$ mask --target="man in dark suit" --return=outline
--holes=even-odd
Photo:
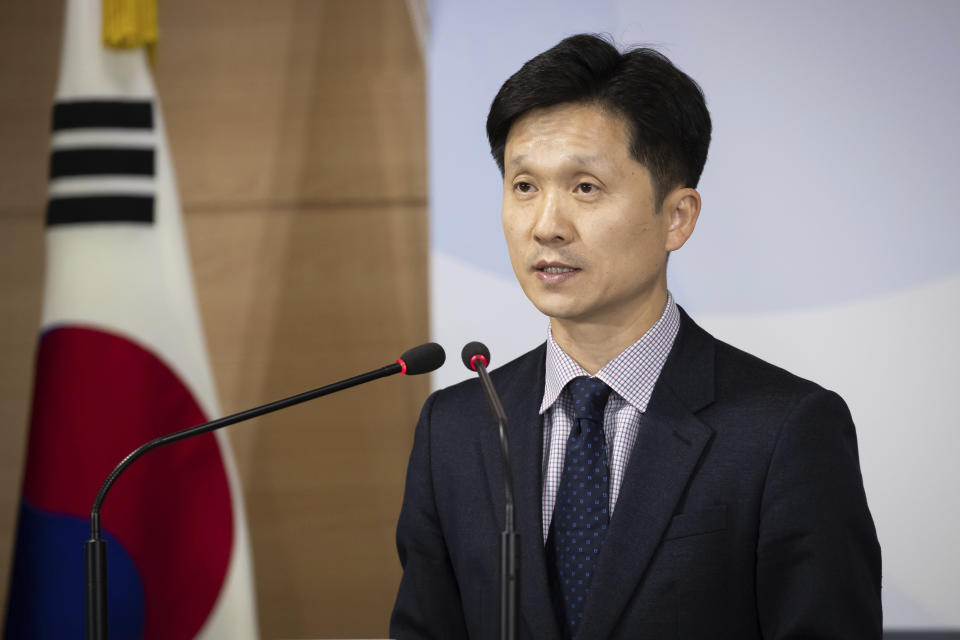
[[[594,36],[573,36],[528,62],[504,84],[491,106],[487,126],[492,152],[504,175],[503,224],[513,268],[526,295],[551,321],[546,343],[491,374],[507,414],[521,543],[520,636],[524,638],[767,638],[881,638],[880,550],[862,486],[854,425],[840,397],[710,337],[676,305],[666,286],[668,253],[681,247],[694,230],[702,202],[695,188],[707,156],[711,125],[700,87],[656,51],[637,49],[623,54]],[[416,431],[397,534],[403,576],[390,626],[394,638],[496,638],[498,626],[498,533],[503,527],[503,485],[496,431],[477,380],[434,393],[425,404]]]

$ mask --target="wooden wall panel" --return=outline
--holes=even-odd
[[[221,207],[253,202],[283,204],[393,201],[399,199],[422,201],[426,194],[423,66],[403,0],[278,2],[236,1],[228,6],[207,0],[203,2],[169,2],[162,15],[163,41],[157,69],[170,127],[177,130],[177,161],[186,208]]]
[[[187,218],[203,315],[212,329],[207,331],[225,412],[291,394],[386,364],[400,350],[426,339],[425,261],[421,249],[425,244],[424,208],[403,206],[390,207],[193,214]],[[414,420],[427,390],[425,378],[390,378],[234,427],[233,440],[246,491],[255,554],[262,629],[272,637],[385,636],[387,617],[400,575],[392,540]],[[364,241],[345,245],[341,239],[353,237]]]
[[[163,13],[164,44],[158,62],[158,80],[176,158],[202,307],[224,411],[233,411],[379,366],[427,336],[425,122],[423,67],[403,2],[240,2],[225,14],[221,3],[175,3]],[[399,573],[392,539],[414,419],[427,390],[426,380],[385,380],[236,428],[233,437],[246,493],[254,549],[262,631],[266,637],[334,637],[383,636]]]
[[[180,186],[199,300],[223,412],[231,412],[386,364],[405,348],[428,339],[424,68],[402,0],[241,1],[225,4],[211,0],[161,0],[161,40],[155,73]],[[261,631],[264,637],[383,637],[400,572],[392,541],[414,421],[427,391],[427,379],[391,378],[232,428],[232,438],[245,491],[254,553]],[[3,487],[11,490],[0,497],[0,597],[5,591],[40,299],[43,209],[49,114],[60,31],[60,2],[0,4],[0,136],[13,142],[0,146],[0,251],[0,299],[11,298],[0,310],[18,364],[0,368],[0,398],[5,426],[0,436]],[[33,69],[11,62],[7,52],[22,45],[39,57]]]
[[[53,0],[34,2],[0,2],[0,611],[5,610],[15,522],[19,506],[25,440],[33,378],[33,363],[41,310],[43,255],[42,217],[45,205],[51,99],[54,94],[58,62],[62,10],[61,3]]]
[[[34,215],[43,210],[45,198],[51,99],[55,90],[61,34],[62,6],[57,0],[39,0],[35,2],[0,2],[0,139],[0,217]]]
[[[26,429],[31,399],[34,356],[40,317],[43,236],[36,216],[16,215],[0,210],[0,611],[5,610],[15,522],[19,508],[22,468],[26,444]],[[1,175],[8,158],[3,158],[0,168]],[[4,116],[0,107],[0,122]],[[0,139],[4,132],[0,124]]]

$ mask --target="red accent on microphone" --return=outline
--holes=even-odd
[[[481,354],[476,354],[471,357],[470,361],[470,365],[473,370],[476,371],[476,365],[475,360],[480,359],[485,367],[489,366],[486,358]]]
[[[406,374],[407,369],[407,365],[403,359],[397,359],[396,362],[399,363],[401,367],[400,374]]]

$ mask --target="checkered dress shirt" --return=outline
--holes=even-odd
[[[641,419],[679,329],[679,311],[669,291],[665,308],[659,320],[638,340],[603,367],[595,376],[612,388],[604,414],[604,428],[610,474],[609,479],[609,510],[612,517],[621,486],[626,466],[635,443]],[[553,338],[552,331],[548,331],[545,370],[545,389],[539,413],[543,416],[543,489],[542,502],[544,543],[548,536],[558,487],[563,469],[566,445],[574,419],[572,400],[566,386],[574,377],[590,375],[563,351]]]

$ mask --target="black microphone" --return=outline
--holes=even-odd
[[[432,342],[420,345],[405,352],[393,363],[372,371],[199,425],[176,431],[143,444],[125,457],[109,475],[101,487],[94,501],[90,515],[91,538],[85,545],[87,640],[106,640],[108,636],[106,544],[101,538],[100,510],[107,493],[120,474],[138,458],[153,449],[269,413],[380,378],[396,374],[416,375],[430,372],[439,368],[445,362],[445,352],[440,345]]]
[[[491,411],[498,425],[505,498],[505,528],[500,537],[500,640],[514,640],[518,632],[518,607],[520,556],[520,537],[515,528],[514,486],[509,457],[508,437],[506,431],[507,418],[497,393],[487,371],[490,360],[490,353],[487,347],[481,343],[474,341],[464,346],[461,355],[464,363],[467,368],[477,372]]]

